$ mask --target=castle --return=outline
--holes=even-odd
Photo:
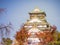
[[[15,41],[14,45],[42,45],[46,44],[47,45],[48,43],[53,41],[53,36],[52,36],[54,32],[56,29],[56,27],[55,26],[51,26],[47,21],[45,17],[46,17],[46,13],[43,11],[37,8],[36,7],[33,11],[29,12],[30,18],[30,19],[26,21],[28,22],[25,22],[23,26],[20,30],[20,32],[17,32],[16,37],[15,36],[16,40],[13,41]]]

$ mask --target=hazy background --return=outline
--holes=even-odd
[[[4,8],[6,10],[1,14],[0,15],[0,24],[8,24],[10,21],[12,24],[13,29],[14,28],[11,32],[11,36],[10,37],[12,40],[15,33],[21,26],[21,24],[22,26],[24,22],[25,23],[28,18],[29,20],[29,14],[27,14],[33,10],[33,9],[37,7],[46,12],[47,17],[46,18],[48,22],[52,25],[56,25],[57,26],[57,30],[60,31],[60,0],[0,0],[0,8]]]

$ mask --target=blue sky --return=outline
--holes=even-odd
[[[15,30],[10,31],[12,32],[10,37],[13,38],[12,36],[16,33],[15,32],[20,28],[21,24],[22,26],[24,22],[25,23],[27,20],[28,18],[29,20],[29,14],[27,14],[33,10],[33,9],[37,7],[46,12],[47,17],[46,18],[48,22],[52,25],[56,25],[57,26],[57,30],[60,31],[60,0],[0,0],[0,8],[5,8],[5,12],[4,10],[3,14],[0,14],[0,24],[8,24],[10,22],[14,25],[12,25],[14,29]]]

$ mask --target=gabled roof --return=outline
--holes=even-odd
[[[36,8],[31,12],[33,13],[37,13],[44,12],[38,8]]]
[[[40,22],[42,21],[37,18],[35,18],[29,21],[31,23],[36,22]]]
[[[32,28],[28,31],[31,32],[38,32],[41,31],[37,28]]]
[[[40,10],[39,8],[35,8],[35,9],[28,13],[31,14],[45,14],[46,15],[44,11]]]
[[[40,13],[45,12],[39,9],[40,8],[36,8],[29,13]]]

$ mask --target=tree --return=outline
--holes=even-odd
[[[58,32],[58,41],[60,41],[60,32]]]
[[[4,39],[5,40],[7,44],[9,42],[6,40],[10,39],[9,35],[10,37],[10,32],[12,28],[11,25],[11,23],[10,23],[7,25],[1,24],[0,27],[0,33],[1,31],[0,35],[2,40],[0,41],[4,42],[5,45]],[[5,32],[5,33],[4,34],[4,32]],[[5,37],[4,38],[4,36],[5,36]],[[3,44],[3,43],[2,42],[2,44]]]
[[[24,43],[29,36],[28,33],[23,26],[19,32],[17,32],[15,37],[16,39],[19,43],[19,45],[23,45],[23,41]]]
[[[3,38],[2,41],[3,45],[11,45],[12,41],[10,38]]]

